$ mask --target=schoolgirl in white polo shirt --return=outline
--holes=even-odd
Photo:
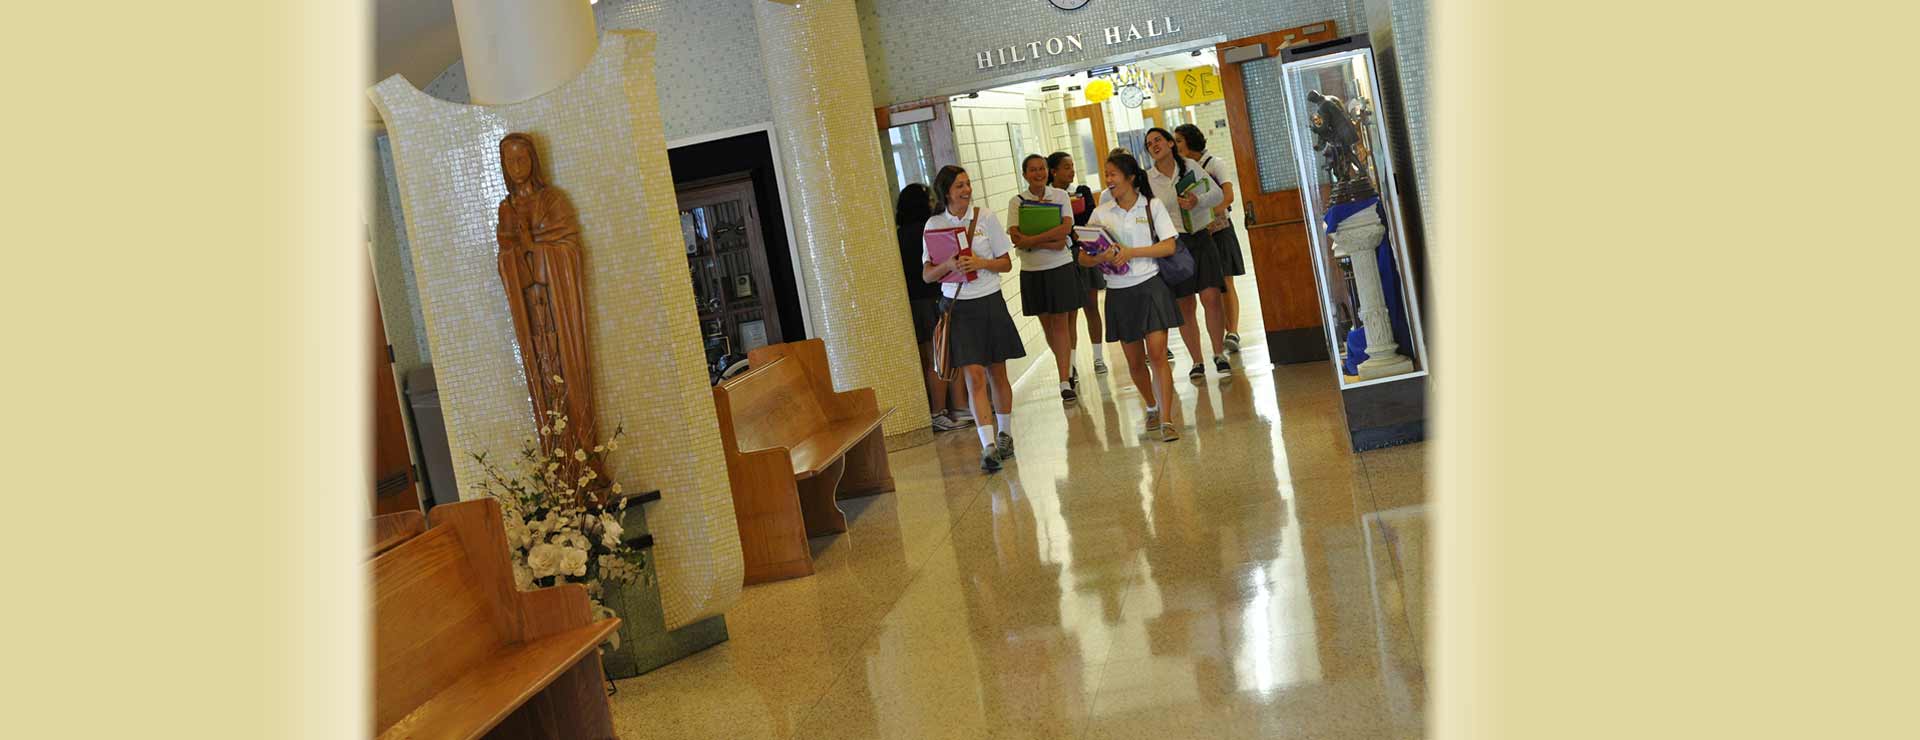
[[[1238,331],[1240,306],[1234,278],[1246,274],[1245,258],[1230,217],[1237,195],[1231,170],[1223,160],[1208,153],[1206,137],[1198,127],[1189,123],[1174,128],[1176,149],[1178,155],[1197,163],[1219,186],[1222,202],[1213,212],[1214,218],[1207,228],[1221,256],[1224,283],[1222,297],[1225,320],[1225,346],[1229,352],[1239,352],[1241,341]]]
[[[1180,284],[1170,285],[1185,322],[1180,331],[1193,363],[1188,376],[1196,381],[1204,378],[1206,361],[1202,353],[1196,309],[1203,306],[1207,312],[1206,327],[1212,346],[1217,371],[1224,376],[1232,372],[1224,348],[1225,317],[1221,294],[1224,284],[1224,272],[1219,252],[1206,227],[1212,220],[1211,208],[1221,202],[1221,192],[1210,176],[1195,163],[1177,155],[1171,132],[1159,128],[1148,130],[1145,140],[1148,151],[1155,161],[1147,171],[1154,191],[1171,204],[1178,204],[1174,216],[1181,229],[1179,240],[1192,254],[1196,267],[1194,276]],[[1191,173],[1198,185],[1185,194],[1173,192],[1179,182]]]
[[[973,255],[933,263],[923,237],[923,279],[932,283],[955,271],[974,271],[975,278],[965,282],[941,283],[943,294],[950,303],[948,346],[951,363],[965,375],[982,450],[981,469],[989,473],[1001,470],[1001,460],[1013,457],[1012,415],[1012,392],[1005,365],[1006,360],[1024,357],[1024,347],[1001,294],[1000,274],[1012,270],[1011,244],[999,219],[990,209],[972,209],[970,179],[962,167],[949,165],[938,171],[933,185],[937,211],[926,223],[926,231],[951,228],[965,228]]]
[[[1072,338],[1074,312],[1084,305],[1084,294],[1078,268],[1069,249],[1073,221],[1070,195],[1065,191],[1048,185],[1047,158],[1036,154],[1023,159],[1021,172],[1028,186],[1011,197],[1007,207],[1007,235],[1019,256],[1021,297],[1024,315],[1038,317],[1043,329],[1043,334],[1055,360],[1062,403],[1072,403],[1077,400],[1077,370],[1073,367]],[[1061,225],[1037,234],[1026,234],[1019,229],[1022,206],[1030,203],[1048,204],[1060,208],[1063,217]]]
[[[1171,386],[1170,363],[1166,356],[1167,329],[1179,327],[1183,321],[1168,286],[1161,278],[1155,258],[1173,255],[1178,230],[1166,207],[1155,198],[1146,173],[1130,153],[1115,150],[1104,163],[1103,177],[1113,195],[1096,208],[1088,225],[1100,227],[1119,243],[1112,251],[1095,256],[1081,255],[1078,261],[1087,267],[1102,263],[1127,265],[1127,274],[1106,275],[1106,340],[1121,343],[1134,384],[1146,405],[1146,430],[1169,442],[1178,439],[1179,417]]]

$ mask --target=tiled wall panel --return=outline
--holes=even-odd
[[[534,136],[548,183],[567,192],[579,215],[585,259],[590,348],[597,409],[602,424],[624,424],[629,438],[610,458],[609,474],[630,490],[660,489],[665,497],[647,510],[667,627],[673,629],[722,612],[738,598],[743,567],[730,491],[684,260],[654,78],[652,34],[639,31],[608,31],[592,61],[575,80],[528,102],[498,106],[456,105],[427,96],[396,75],[370,91],[388,127],[417,283],[459,480],[470,487],[482,474],[468,453],[486,451],[502,458],[514,454],[535,429],[508,306],[496,267],[496,206],[505,193],[497,146],[502,135],[518,131]]]
[[[868,52],[875,99],[889,104],[976,91],[1061,71],[1083,70],[1104,63],[1112,57],[1167,46],[1193,46],[1212,39],[1231,39],[1326,20],[1335,20],[1342,34],[1365,33],[1366,19],[1362,0],[1187,0],[1177,3],[1160,0],[1094,0],[1077,11],[1061,11],[1045,0],[971,0],[964,2],[917,0],[860,0],[861,26],[870,40]],[[1084,50],[988,70],[978,70],[977,53],[1069,34],[1079,35]],[[1136,25],[1145,31],[1147,21],[1171,17],[1179,33],[1110,47],[1105,44],[1104,27]]]

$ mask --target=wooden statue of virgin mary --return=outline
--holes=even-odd
[[[543,181],[536,146],[526,133],[510,133],[500,141],[501,166],[508,193],[498,206],[498,269],[508,297],[537,425],[553,432],[542,436],[542,450],[562,449],[568,453],[595,445],[593,398],[589,366],[579,220],[565,193]],[[553,429],[560,414],[568,417],[565,429]]]

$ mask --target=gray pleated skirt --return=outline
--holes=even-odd
[[[1086,299],[1076,264],[1070,263],[1054,268],[1035,271],[1022,271],[1019,278],[1024,315],[1029,316],[1064,313],[1082,308]]]
[[[952,365],[957,368],[969,365],[990,365],[1025,356],[1024,346],[1008,311],[1002,292],[996,291],[988,295],[972,299],[955,301],[951,313],[948,344]]]
[[[1107,288],[1106,293],[1105,318],[1106,341],[1126,343],[1141,341],[1150,333],[1177,328],[1184,322],[1166,283],[1156,274],[1135,286],[1123,288]]]

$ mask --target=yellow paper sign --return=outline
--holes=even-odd
[[[1176,82],[1182,106],[1194,105],[1223,99],[1222,83],[1211,66],[1200,66],[1183,70],[1176,73]]]

